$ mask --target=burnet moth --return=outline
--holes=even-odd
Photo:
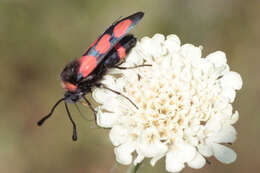
[[[40,126],[52,115],[56,107],[62,102],[64,102],[65,108],[69,118],[73,126],[73,133],[72,138],[75,142],[77,139],[77,134],[76,125],[72,118],[68,108],[68,103],[75,103],[82,99],[86,102],[89,107],[95,114],[95,110],[85,96],[88,93],[90,93],[93,87],[101,87],[107,89],[128,99],[131,103],[135,105],[131,100],[122,94],[105,86],[105,85],[99,82],[106,73],[108,68],[127,69],[127,67],[120,67],[118,66],[124,59],[129,51],[135,46],[136,42],[136,38],[132,34],[128,34],[130,30],[134,28],[137,23],[141,20],[144,14],[143,12],[138,12],[127,17],[115,22],[109,27],[106,30],[97,40],[93,42],[84,54],[80,58],[73,61],[66,65],[60,75],[63,87],[65,91],[64,97],[58,100],[51,110],[49,114],[43,117],[37,124]],[[144,66],[151,66],[143,64],[138,66],[132,67],[128,67],[128,69],[133,68]]]

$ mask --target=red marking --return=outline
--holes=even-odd
[[[117,53],[118,55],[120,60],[124,59],[126,55],[126,50],[119,42],[115,47],[116,51],[117,49]]]
[[[62,86],[65,90],[74,92],[75,91],[77,90],[77,86],[69,82],[62,82]]]
[[[98,40],[97,38],[90,46],[90,48],[94,46]]]
[[[132,23],[133,22],[129,19],[125,20],[116,25],[113,31],[115,37],[117,37],[117,38],[123,35],[127,30]]]
[[[90,51],[88,50],[90,49],[95,45],[98,39],[97,39],[87,48],[86,52]]]
[[[81,73],[83,77],[85,77],[89,75],[95,68],[97,64],[97,60],[95,56],[89,55],[85,56],[83,56],[79,59],[80,65],[78,73]]]
[[[109,40],[111,36],[108,34],[104,34],[106,35],[102,35],[104,36],[100,39],[95,48],[100,54],[106,53],[110,48],[110,42]]]

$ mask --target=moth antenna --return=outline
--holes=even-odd
[[[72,137],[73,141],[76,141],[77,139],[77,135],[76,124],[72,118],[70,113],[66,102],[63,103],[65,103],[65,107],[69,118],[73,126],[73,133]]]
[[[47,120],[53,113],[56,108],[60,103],[61,102],[65,100],[65,98],[60,98],[62,99],[58,100],[52,108],[50,112],[50,113],[45,116],[40,120],[37,122],[37,125],[40,126],[46,121],[44,120]]]

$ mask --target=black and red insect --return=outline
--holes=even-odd
[[[94,113],[95,111],[85,96],[88,93],[90,93],[93,87],[102,87],[107,89],[128,99],[132,104],[131,100],[126,97],[118,92],[106,87],[104,84],[100,83],[100,81],[106,72],[108,68],[113,68],[126,69],[126,68],[118,66],[124,59],[129,51],[135,46],[136,42],[136,38],[132,34],[128,34],[131,29],[141,20],[144,14],[143,12],[138,12],[127,17],[113,23],[97,40],[93,42],[81,58],[75,60],[66,65],[60,75],[62,81],[62,85],[66,92],[65,91],[64,97],[57,101],[57,102],[52,108],[49,114],[42,118],[38,123],[39,126],[43,124],[45,120],[49,118],[53,113],[58,104],[64,101],[65,107],[69,118],[72,123],[73,127],[73,133],[72,138],[74,141],[77,140],[77,136],[76,125],[71,116],[68,107],[67,103],[77,103],[80,99],[84,99]],[[145,64],[140,66],[146,66]]]

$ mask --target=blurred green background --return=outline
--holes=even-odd
[[[256,0],[247,1],[243,0],[133,0],[129,1],[117,0],[109,1],[87,0],[54,0],[50,1],[38,0],[0,0],[0,103],[0,173],[40,173],[51,172],[103,173],[108,172],[115,166],[115,158],[112,145],[108,136],[108,130],[96,128],[93,121],[84,121],[71,105],[71,110],[74,118],[78,125],[79,140],[73,143],[71,139],[71,125],[62,106],[58,107],[53,117],[41,128],[36,127],[36,122],[49,111],[51,107],[63,94],[60,84],[59,74],[64,66],[72,59],[80,56],[95,38],[100,34],[114,21],[120,16],[126,16],[138,11],[145,11],[145,17],[133,31],[139,39],[144,36],[151,36],[156,33],[171,34],[177,34],[181,39],[183,43],[190,43],[204,46],[203,55],[218,50],[226,52],[231,69],[240,73],[243,79],[243,89],[238,92],[234,107],[240,114],[240,120],[235,126],[238,132],[238,140],[231,146],[238,154],[237,162],[229,165],[225,165],[211,159],[212,163],[199,170],[185,168],[183,173],[226,173],[258,172],[260,168],[259,159],[260,152],[259,148],[260,114],[260,82],[259,78],[260,70],[260,60],[259,56],[260,44],[260,1]],[[165,172],[164,160],[160,160],[153,169],[147,162],[141,167],[140,172]],[[127,167],[119,165],[114,169],[114,173],[125,172]],[[88,109],[83,107],[81,111],[93,118]]]

